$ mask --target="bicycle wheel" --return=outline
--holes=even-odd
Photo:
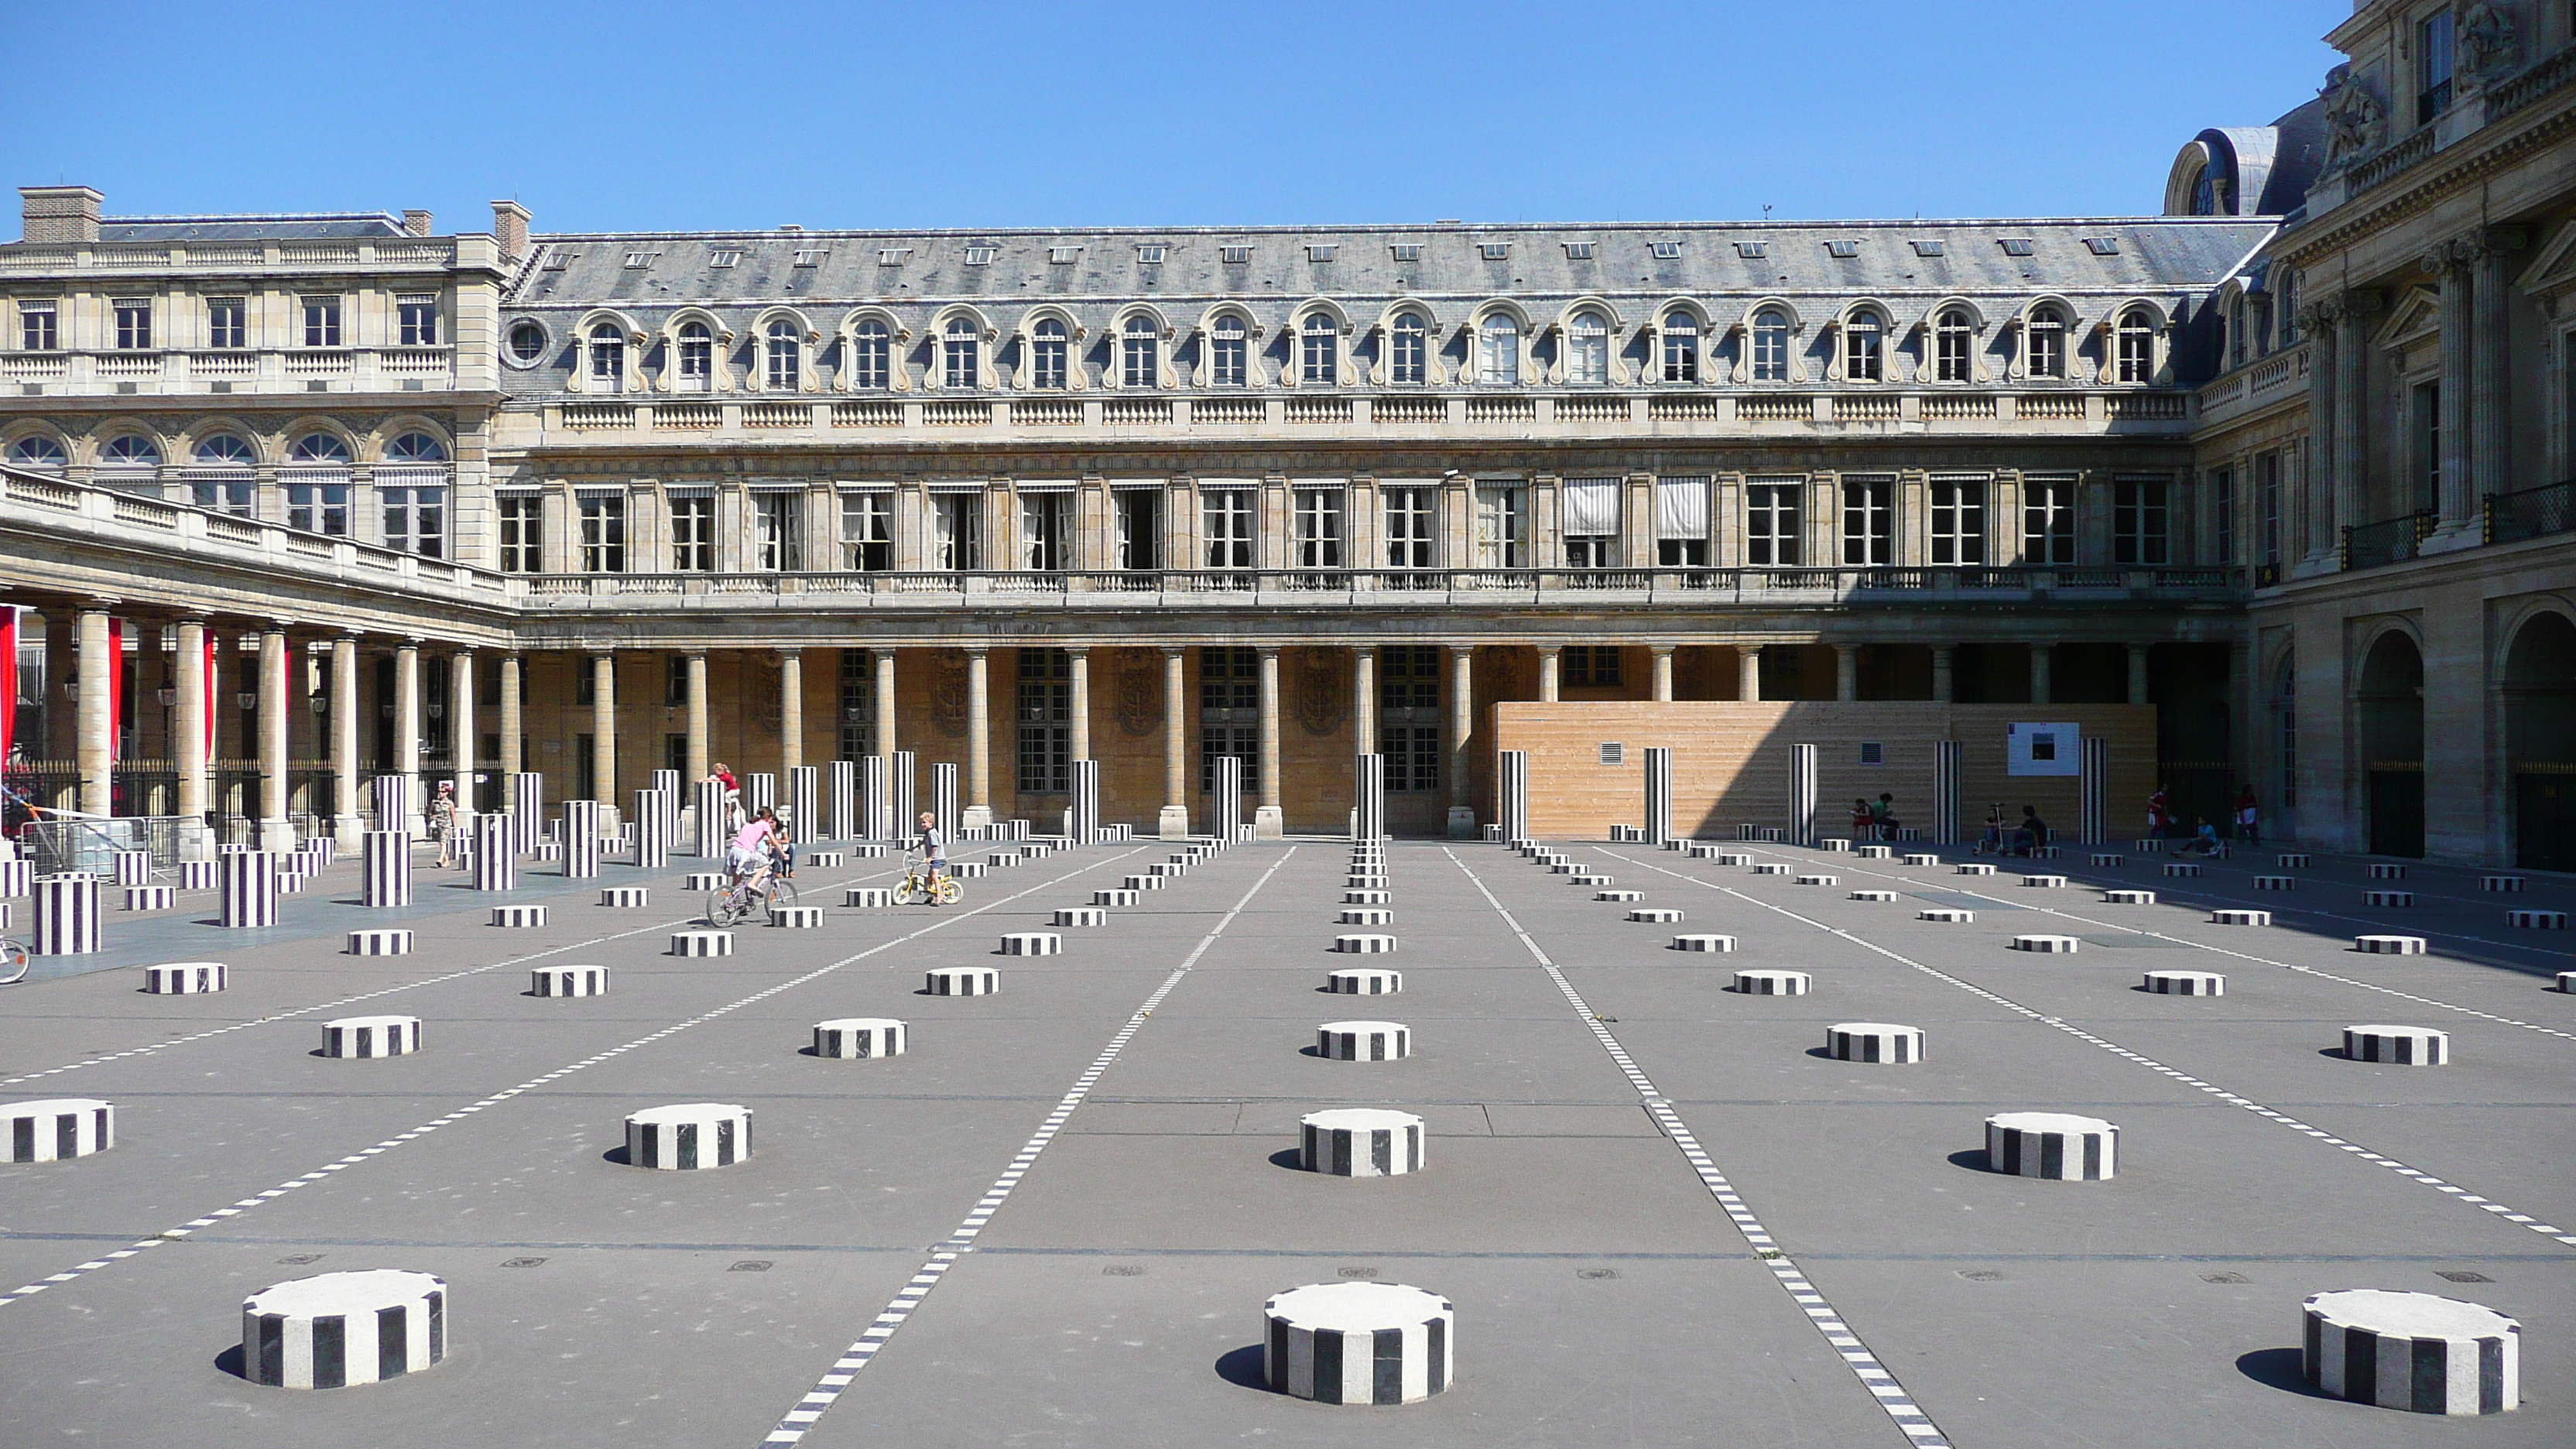
[[[763,900],[763,906],[766,920],[774,923],[780,910],[796,906],[799,902],[799,893],[793,881],[783,878],[774,878]]]
[[[12,984],[25,978],[30,965],[30,953],[23,944],[13,939],[0,937],[0,984]]]
[[[710,894],[705,911],[705,917],[710,925],[721,928],[728,928],[736,924],[741,918],[743,911],[735,902],[732,889],[718,889]]]
[[[898,905],[907,906],[921,903],[925,898],[920,876],[914,874],[907,874],[895,889],[894,899]]]
[[[962,899],[962,883],[953,877],[941,879],[938,889],[938,900],[943,905],[955,905]]]

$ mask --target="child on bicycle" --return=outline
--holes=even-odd
[[[783,833],[772,807],[763,807],[735,836],[728,850],[728,864],[736,881],[768,871],[772,858],[782,849]]]
[[[914,845],[922,854],[928,874],[929,888],[929,903],[935,906],[941,903],[939,888],[946,870],[944,834],[937,828],[935,816],[930,812],[922,812],[917,820],[921,831]]]

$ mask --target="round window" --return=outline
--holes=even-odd
[[[521,320],[513,325],[508,334],[508,343],[512,361],[521,366],[533,366],[542,358],[547,349],[549,338],[543,325],[533,320]]]

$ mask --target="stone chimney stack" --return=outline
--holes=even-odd
[[[497,200],[492,203],[494,215],[494,232],[500,251],[505,258],[523,257],[529,253],[531,213],[517,202],[509,200]]]
[[[406,233],[415,236],[427,237],[433,234],[433,213],[427,210],[410,209],[403,212],[404,229]]]
[[[73,243],[98,241],[100,234],[102,193],[84,186],[20,187],[23,206],[23,240],[30,243]]]

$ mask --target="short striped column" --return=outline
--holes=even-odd
[[[347,933],[345,954],[362,957],[404,955],[411,954],[415,935],[409,928],[353,930]]]
[[[150,881],[152,862],[151,852],[147,850],[117,850],[112,853],[114,883],[120,887],[145,885]]]
[[[2201,864],[2184,862],[2168,862],[2163,865],[2162,871],[2165,876],[2171,878],[2183,878],[2198,877],[2204,875],[2204,868]]]
[[[1381,1021],[1336,1021],[1323,1023],[1318,1029],[1316,1055],[1335,1060],[1382,1061],[1403,1059],[1410,1054],[1410,1028],[1400,1023]]]
[[[668,868],[671,846],[668,797],[655,789],[637,791],[633,826],[635,833],[635,865],[642,869],[658,871]]]
[[[2510,929],[2564,930],[2568,928],[2568,914],[2562,911],[2546,910],[2516,910],[2507,911],[2507,924]]]
[[[684,930],[671,933],[669,954],[677,957],[692,958],[720,957],[732,955],[733,936],[731,931],[718,929]]]
[[[2244,926],[2268,926],[2272,924],[2272,913],[2267,910],[2224,908],[2212,911],[2210,918],[2212,924]]]
[[[1781,969],[1738,970],[1734,975],[1731,989],[1739,994],[1788,996],[1811,994],[1813,987],[1812,975],[1805,972]]]
[[[1107,912],[1103,907],[1058,907],[1053,912],[1051,924],[1060,927],[1088,927],[1105,926],[1107,922]]]
[[[1878,889],[1856,889],[1848,892],[1846,898],[1853,901],[1881,903],[1893,903],[1899,899],[1898,891]]]
[[[2069,954],[2077,952],[2080,946],[2080,940],[2074,936],[2047,934],[2024,934],[2011,937],[2010,948],[2018,951],[2048,954]]]
[[[2519,893],[2526,890],[2526,878],[2518,875],[2488,875],[2481,878],[2481,892]]]
[[[1137,888],[1097,888],[1093,893],[1092,900],[1095,905],[1114,907],[1132,907],[1140,904],[1141,892]]]
[[[2365,954],[2391,954],[2402,955],[2425,954],[2427,949],[2426,938],[2401,935],[2374,935],[2355,936],[2355,951]]]
[[[2372,889],[2364,891],[2364,904],[2366,908],[2411,908],[2416,904],[2412,890],[2382,889]]]
[[[542,773],[522,771],[511,775],[514,791],[509,818],[512,822],[510,849],[516,853],[532,853],[544,835],[545,805]]]
[[[2369,863],[2368,870],[2368,877],[2375,880],[2401,880],[2407,878],[2408,870],[2404,864],[2382,862]]]
[[[1788,784],[1788,845],[1811,846],[1816,838],[1818,803],[1818,747],[1811,744],[1792,744],[1790,755],[1790,772]]]
[[[752,1111],[744,1106],[719,1103],[689,1103],[646,1109],[626,1117],[627,1162],[632,1166],[658,1170],[698,1170],[730,1166],[752,1154]]]
[[[176,904],[176,888],[169,885],[138,885],[123,888],[124,908],[129,912],[152,912],[173,909]]]
[[[536,904],[515,904],[491,906],[489,924],[495,927],[518,929],[540,928],[548,924],[548,907]]]
[[[2122,867],[2125,863],[2125,856],[2117,853],[2095,852],[2090,855],[2089,864],[2098,867]]]
[[[2021,885],[2026,888],[2059,889],[2066,887],[2067,879],[2064,875],[2046,874],[2024,875],[2021,879]]]
[[[1662,907],[1635,907],[1627,911],[1625,918],[1630,923],[1675,924],[1685,920],[1687,914],[1682,908]]]
[[[2137,853],[2146,854],[2162,854],[2166,843],[2161,838],[2155,837],[2139,838],[2134,841],[2134,848]]]
[[[982,996],[999,993],[999,973],[996,968],[935,968],[926,973],[925,994],[936,996]]]
[[[818,906],[779,906],[771,909],[768,914],[768,924],[771,928],[790,929],[820,929],[824,921],[824,909]]]
[[[649,887],[605,887],[601,891],[598,903],[601,907],[621,909],[640,909],[648,907],[650,898]]]
[[[855,762],[848,760],[831,760],[825,764],[822,828],[822,838],[847,842],[861,838],[862,834],[857,814],[856,779]]]
[[[1940,857],[1935,853],[1914,852],[1905,854],[1902,858],[1904,864],[1910,867],[1930,867],[1940,865]],[[1729,863],[1721,856],[1720,864]]]
[[[1301,1162],[1306,1171],[1346,1177],[1383,1177],[1422,1171],[1425,1128],[1422,1118],[1399,1110],[1363,1109],[1324,1109],[1301,1118]]]
[[[2356,1061],[2415,1066],[2447,1065],[2450,1059],[2449,1033],[2436,1029],[2384,1024],[2348,1025],[2342,1033],[2345,1055]]]
[[[415,1016],[397,1015],[369,1015],[324,1022],[324,1056],[331,1058],[381,1058],[417,1053],[421,1048],[421,1019]]]
[[[2293,891],[2297,889],[2298,881],[2297,877],[2288,875],[2258,874],[2251,878],[2252,888],[2258,891]]]
[[[2358,1403],[2428,1414],[2471,1416],[2510,1412],[2519,1406],[2520,1323],[2481,1305],[2429,1294],[2365,1289],[2319,1293],[2303,1302],[2303,1371],[2308,1382],[2326,1395]]]
[[[180,888],[187,891],[214,890],[218,883],[219,862],[212,860],[179,862],[178,867]],[[0,895],[23,894],[23,890],[14,892],[0,887]]]
[[[1784,876],[1790,873],[1789,867],[1785,863],[1769,862],[1757,862],[1751,865],[1751,874],[1769,876]]]
[[[1839,884],[1839,877],[1831,874],[1811,873],[1801,873],[1794,877],[1795,884],[1800,886],[1817,887],[1832,887]]]
[[[2159,970],[2143,973],[2142,988],[2147,993],[2196,996],[2217,996],[2225,994],[2225,977],[2218,973],[2187,970]]]
[[[1643,891],[1631,888],[1597,890],[1592,898],[1597,902],[1606,903],[1635,903],[1643,900]],[[1368,923],[1351,921],[1349,912],[1344,912],[1342,919],[1343,923]],[[1387,920],[1392,921],[1392,912],[1386,912]]]
[[[595,878],[599,872],[600,843],[598,803],[590,800],[573,800],[565,802],[563,862],[563,875],[567,878]]]
[[[1398,938],[1389,934],[1367,933],[1351,933],[1337,935],[1333,949],[1338,954],[1371,954],[1394,953],[1398,948]]]
[[[2106,1121],[2080,1115],[2046,1112],[2013,1112],[1994,1115],[1985,1120],[1987,1158],[1992,1170],[2007,1175],[2066,1181],[2108,1180],[2115,1175],[2119,1127]]]
[[[875,887],[845,888],[843,895],[844,908],[865,909],[878,909],[890,907],[893,903],[893,892],[890,888]]]
[[[0,1127],[6,1127],[9,1144],[9,1163],[27,1163],[68,1160],[106,1150],[114,1145],[114,1107],[109,1101],[69,1098],[36,1100],[0,1105]]]
[[[1264,1369],[1273,1390],[1317,1403],[1391,1406],[1416,1402],[1443,1392],[1454,1379],[1454,1310],[1448,1299],[1405,1285],[1344,1282],[1301,1287],[1275,1296],[1264,1303]]]
[[[17,897],[29,894],[32,880],[32,863],[22,859],[0,860],[0,896]]]
[[[448,1286],[428,1273],[381,1269],[325,1274],[270,1286],[243,1301],[241,1352],[244,1377],[256,1384],[293,1389],[332,1389],[380,1382],[430,1368],[445,1357],[448,1325]]]
[[[32,912],[35,924],[33,954],[58,955],[94,953],[101,949],[101,929],[98,879],[84,872],[37,877],[32,884]]]
[[[1736,940],[1732,935],[1705,933],[1676,935],[1671,938],[1668,949],[1685,952],[1710,953],[1732,953],[1736,948]]]
[[[1826,1046],[1829,1055],[1835,1059],[1868,1063],[1909,1064],[1924,1060],[1924,1034],[1921,1029],[1901,1024],[1862,1022],[1845,1022],[1828,1027]]]
[[[143,967],[147,994],[196,994],[222,991],[228,987],[228,965],[220,962],[180,962]]]
[[[1326,991],[1336,994],[1394,994],[1402,991],[1402,974],[1390,969],[1341,969],[1327,973]]]
[[[1916,919],[1924,922],[1948,924],[1968,924],[1976,920],[1974,911],[1960,908],[1931,907],[1918,909]]]
[[[1993,876],[1997,869],[1990,863],[1962,863],[1955,867],[1955,874],[1966,876]]]
[[[539,997],[568,997],[605,995],[610,989],[610,968],[603,965],[565,965],[532,968],[530,994]]]
[[[2102,902],[2109,904],[2154,905],[2157,899],[2155,891],[2138,889],[2114,889],[2102,891]]]
[[[696,855],[703,859],[721,858],[727,843],[727,817],[722,783],[713,779],[696,781],[691,787],[696,823]]]
[[[473,889],[480,892],[502,892],[516,889],[516,861],[513,853],[514,817],[486,813],[476,818],[472,879]]]
[[[244,929],[275,926],[278,918],[278,887],[275,854],[267,852],[247,851],[220,857],[219,920],[225,928]]]
[[[813,1028],[813,1054],[818,1057],[840,1059],[880,1059],[902,1054],[907,1050],[907,1025],[898,1019],[848,1018],[819,1022]]]

